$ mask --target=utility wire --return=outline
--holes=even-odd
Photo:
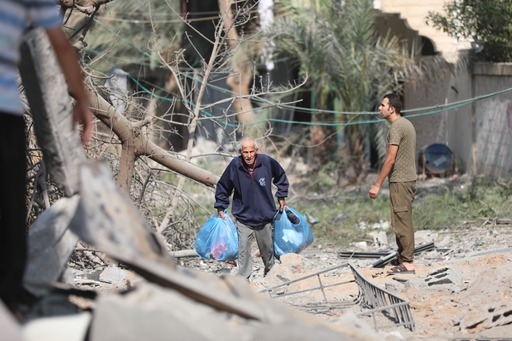
[[[512,91],[512,87],[503,90],[472,98],[461,101],[439,105],[412,109],[401,111],[409,117],[415,117],[433,115],[470,105],[479,101]],[[378,118],[369,120],[352,120],[349,122],[313,122],[290,120],[275,118],[264,118],[266,119],[256,123],[269,122],[289,123],[312,126],[328,126],[341,127],[351,125],[356,125],[373,124],[386,121]],[[378,112],[348,112],[299,107],[287,104],[280,104],[276,103],[273,107],[311,114],[328,113],[336,115],[355,115],[357,116],[366,115],[377,116]],[[95,19],[94,19],[101,27],[124,43],[140,52],[146,57],[155,61],[164,66],[161,60],[146,52],[125,38],[115,32]],[[157,95],[146,87],[141,84],[137,79],[130,75],[131,80],[135,83],[145,92],[159,99],[169,101],[179,101],[176,98]],[[230,94],[230,90],[212,84],[208,84],[209,87],[223,93]],[[209,117],[219,119],[206,110],[202,110],[203,114]],[[168,91],[158,86],[152,84],[153,87],[162,91]],[[186,72],[183,76],[193,79],[195,79]],[[194,103],[187,101],[187,105],[194,106]],[[255,102],[261,101],[259,98],[253,98]]]
[[[512,87],[503,90],[460,101],[436,106],[432,106],[401,111],[409,117],[416,117],[433,115],[471,105],[479,101],[500,95],[501,94],[512,91]],[[289,123],[312,126],[329,126],[340,127],[354,125],[358,125],[373,124],[387,121],[379,118],[368,120],[355,120],[353,119],[349,122],[309,122],[275,118],[267,118],[257,123],[266,121],[284,123]],[[129,75],[130,79],[139,87],[144,91],[158,99],[175,102],[179,101],[183,102],[184,100],[180,98],[173,98],[164,96],[156,95],[133,76]],[[315,109],[302,108],[290,105],[285,105],[275,104],[275,107],[281,108],[285,107],[291,110],[299,111],[307,109],[313,113],[324,113],[328,111]],[[367,115],[377,116],[379,112],[349,112],[329,111],[329,112],[340,115],[354,115],[358,116]],[[202,113],[211,118],[218,118],[206,110],[201,110]],[[168,92],[169,91],[153,84],[149,83],[153,87],[162,91]],[[195,104],[187,100],[188,105],[193,107]],[[419,112],[421,113],[411,114],[414,112]]]

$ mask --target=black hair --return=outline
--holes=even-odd
[[[384,94],[383,98],[387,98],[389,102],[389,106],[392,107],[394,107],[396,112],[401,115],[401,110],[403,109],[403,105],[401,100],[399,96],[397,94],[393,93],[390,93],[385,95]]]

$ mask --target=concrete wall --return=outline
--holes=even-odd
[[[443,70],[436,70],[437,75],[435,77],[429,77],[425,76],[414,83],[406,84],[404,91],[404,106],[406,110],[421,108],[426,108],[446,103],[450,101],[450,97],[453,93],[451,86],[453,76],[448,68]],[[414,124],[417,131],[417,146],[419,149],[433,143],[446,143],[444,131],[444,123],[446,116],[446,112],[434,113],[428,113],[436,110],[427,108],[424,112],[418,112],[406,113],[406,117]]]
[[[512,63],[476,63],[471,70],[460,70],[455,73],[446,71],[436,80],[424,80],[418,84],[407,87],[404,95],[405,109],[425,108],[439,104],[449,103],[458,107],[438,114],[432,114],[433,108],[426,109],[427,115],[414,117],[414,112],[408,117],[415,126],[417,133],[417,143],[418,153],[421,148],[434,143],[444,143],[453,151],[458,171],[476,175],[486,175],[496,178],[512,175],[512,90],[505,91],[512,88]],[[477,99],[476,102],[470,102],[471,99]]]
[[[512,88],[512,63],[497,64],[483,63],[474,64],[473,69],[458,68],[455,72],[453,65],[458,64],[461,53],[470,48],[469,41],[458,41],[426,24],[426,18],[430,10],[442,13],[445,0],[425,0],[421,1],[401,0],[374,0],[375,7],[389,16],[377,19],[377,27],[391,29],[395,35],[397,30],[390,23],[397,23],[396,16],[404,21],[406,28],[395,25],[402,32],[401,36],[409,40],[412,31],[431,40],[436,50],[449,64],[442,70],[437,70],[438,75],[435,79],[426,77],[413,84],[407,84],[404,95],[405,109],[413,109],[463,101]],[[445,143],[454,153],[459,170],[471,174],[481,174],[497,177],[509,176],[512,172],[512,90],[502,94],[482,99],[473,104],[464,104],[445,112],[414,117],[414,112],[409,117],[417,131],[417,144],[418,152],[422,148],[434,143]]]
[[[410,28],[419,32],[419,34],[428,38],[433,42],[437,51],[441,52],[443,57],[450,63],[454,63],[457,61],[459,50],[470,48],[469,42],[462,40],[458,41],[445,33],[426,24],[426,19],[428,15],[429,11],[443,13],[443,6],[446,0],[424,0],[420,1],[404,0],[380,0],[374,2],[374,6],[381,11],[385,13],[399,13],[402,19],[406,19]]]
[[[440,141],[446,144],[453,152],[455,157],[457,172],[472,172],[472,126],[472,105],[467,104],[460,106],[448,111],[443,114],[445,119],[444,124],[446,128],[444,132],[444,141]],[[447,98],[447,103],[454,103],[468,100],[473,97],[472,90],[472,83],[471,70],[466,69],[458,71],[451,81],[450,90],[450,94]]]
[[[475,140],[474,149],[474,169],[476,174],[485,174],[496,178],[509,176],[512,172],[512,91],[508,91],[479,101],[473,105],[474,129]],[[512,63],[476,63],[473,70],[473,97],[486,95],[512,88]]]
[[[464,69],[455,70],[452,64],[445,64],[444,68],[435,71],[436,76],[424,77],[413,84],[408,84],[405,89],[404,98],[405,109],[426,108],[420,112],[415,111],[405,114],[416,128],[417,136],[417,151],[434,143],[441,143],[446,145],[453,151],[458,170],[465,171],[467,163],[471,161],[471,143],[472,139],[471,116],[472,108],[470,104],[461,106],[457,108],[445,111],[434,107],[459,102],[472,97],[470,70]]]
[[[446,71],[437,79],[433,81],[424,80],[419,85],[407,87],[404,95],[405,109],[423,108],[446,103],[453,104],[457,107],[438,114],[430,114],[414,117],[414,112],[408,117],[415,126],[417,133],[417,143],[418,153],[421,148],[434,143],[444,143],[453,151],[458,171],[472,174],[487,175],[495,178],[509,176],[512,172],[512,91],[504,91],[512,88],[512,63],[495,64],[491,63],[476,63],[472,70],[460,70],[455,73]],[[472,99],[478,99],[475,103],[468,102]],[[431,112],[435,109],[429,108],[425,112]],[[494,94],[498,92],[503,94]]]

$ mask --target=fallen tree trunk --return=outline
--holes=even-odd
[[[150,141],[146,136],[139,131],[146,122],[132,123],[125,117],[116,112],[115,108],[89,86],[88,88],[91,102],[91,109],[97,118],[110,128],[118,137],[123,145],[128,142],[133,145],[132,150],[136,157],[141,156],[145,156],[166,167],[178,173],[209,187],[214,187],[220,177],[185,160],[180,159]],[[122,181],[124,186],[117,180],[121,188],[126,188],[127,184],[126,180]]]

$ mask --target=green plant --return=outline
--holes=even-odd
[[[365,193],[358,191],[350,193],[329,193],[325,190],[322,195],[312,196],[290,204],[300,212],[308,214],[318,220],[318,223],[310,225],[316,240],[315,245],[320,245],[328,247],[347,247],[353,242],[368,239],[367,234],[370,231],[369,226],[382,220],[389,215],[389,205],[387,198],[383,197],[373,201],[366,197]],[[363,226],[368,226],[368,228],[360,228]]]
[[[318,223],[311,225],[316,242],[312,246],[343,248],[350,248],[351,243],[364,240],[371,240],[368,233],[374,231],[373,225],[382,222],[389,222],[390,214],[388,195],[382,193],[375,201],[367,198],[367,188],[362,188],[348,192],[332,192],[324,188],[322,194],[311,195],[288,203],[302,213],[308,212],[308,214],[318,219]],[[502,188],[509,188],[490,178],[476,177],[467,182],[463,181],[441,186],[434,191],[424,192],[429,189],[418,188],[420,192],[413,204],[415,230],[437,230],[445,228],[457,228],[463,222],[494,218],[511,218],[510,207],[512,203],[511,195],[502,196],[507,192]],[[391,226],[387,231],[389,240],[393,238]]]
[[[399,39],[385,34],[379,37],[374,25],[376,12],[370,0],[325,1],[309,2],[304,1],[280,0],[275,3],[281,9],[272,26],[265,30],[265,35],[275,43],[275,49],[280,55],[288,57],[288,65],[297,68],[301,76],[307,77],[307,85],[311,90],[313,107],[320,110],[311,116],[310,139],[312,147],[308,149],[309,163],[320,165],[333,158],[333,150],[335,160],[341,160],[338,164],[338,185],[342,186],[349,183],[357,183],[366,172],[365,146],[370,139],[380,135],[378,130],[385,130],[386,126],[382,124],[375,125],[376,132],[354,122],[370,119],[364,114],[354,115],[348,112],[367,112],[374,110],[375,104],[385,93],[395,91],[399,92],[404,81],[417,74],[417,66],[408,51],[404,50]],[[330,109],[345,113],[333,114]],[[377,148],[381,152],[385,154],[385,148]],[[342,125],[334,127],[335,122]],[[376,140],[377,145],[383,140]]]
[[[510,38],[512,35],[512,24],[510,19],[512,16],[512,1],[508,0],[453,0],[446,3],[444,7],[445,15],[434,12],[429,12],[427,19],[427,23],[432,25],[436,28],[442,30],[452,37],[458,38],[469,38],[473,39],[477,49],[484,47],[479,54],[484,60],[495,62],[508,62],[512,61],[512,44]]]
[[[510,210],[511,200],[510,196],[503,196],[499,189],[500,187],[499,182],[486,177],[476,177],[471,179],[469,186],[464,185],[460,185],[446,191],[440,195],[428,195],[414,203],[414,215],[415,225],[417,229],[434,229],[457,226],[462,221],[474,220],[481,218],[506,218],[510,217]]]

